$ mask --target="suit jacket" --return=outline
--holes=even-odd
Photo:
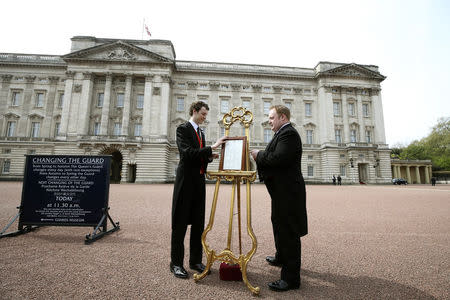
[[[205,180],[204,175],[200,175],[200,171],[202,167],[206,170],[209,159],[212,155],[212,150],[210,146],[201,148],[194,128],[190,122],[187,122],[178,126],[176,132],[176,141],[180,156],[180,160],[176,172],[176,177],[173,194],[172,205],[172,228],[177,224],[192,224],[196,222],[204,225],[205,213]],[[203,144],[205,140],[204,132],[201,132]]]
[[[272,222],[289,226],[294,232],[300,236],[306,235],[308,231],[307,224],[306,201],[306,192],[304,180],[301,171],[302,143],[299,135],[296,129],[290,123],[279,130],[269,143],[264,151],[259,151],[256,160],[259,175],[260,179],[264,181],[272,200]]]

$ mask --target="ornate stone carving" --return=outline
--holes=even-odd
[[[9,74],[2,74],[1,77],[3,82],[8,83],[6,82],[10,82],[13,76]]]
[[[212,91],[213,90],[218,90],[219,86],[220,86],[220,82],[215,81],[211,81],[210,80],[209,85]]]
[[[281,93],[282,87],[280,86],[272,86],[273,89],[275,93]]]
[[[93,77],[93,73],[91,72],[83,72],[83,78],[87,80],[91,80]]]
[[[49,76],[48,79],[49,80],[51,84],[55,84],[58,83],[58,82],[60,78],[57,76]]]
[[[239,91],[241,87],[241,84],[233,83],[232,82],[231,86],[234,92],[235,91]]]
[[[377,88],[374,88],[370,89],[370,95],[373,96],[378,96],[379,93],[381,89]]]
[[[161,78],[162,82],[170,83],[171,81],[171,77],[168,75],[161,75]]]
[[[29,83],[33,83],[35,80],[36,76],[25,76],[26,82]]]
[[[198,85],[198,82],[191,81],[187,81],[187,84],[190,89],[196,89]]]
[[[154,74],[149,73],[145,75],[145,80],[146,84],[148,82],[152,82],[153,78],[154,78]]]
[[[295,94],[300,94],[301,96],[302,92],[302,88],[300,87],[294,87],[293,89]]]
[[[122,48],[117,48],[119,49],[115,49],[107,54],[106,57],[107,59],[114,60],[135,60],[138,58],[134,54]]]
[[[260,84],[253,84],[251,85],[253,89],[254,90],[257,92],[260,92],[262,88],[262,85]]]
[[[75,84],[73,87],[73,92],[76,93],[80,93],[82,89],[82,85],[80,84]]]
[[[75,75],[75,72],[73,71],[66,71],[66,75],[68,79],[73,79]]]
[[[160,95],[161,91],[160,92],[160,87],[154,87],[153,90],[153,95]]]

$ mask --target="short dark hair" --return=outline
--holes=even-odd
[[[202,107],[206,107],[204,108],[209,111],[209,107],[205,102],[201,101],[197,101],[192,103],[189,109],[189,115],[192,116],[194,110],[198,112],[199,111],[200,111]]]
[[[270,107],[270,111],[271,109],[275,109],[275,110],[278,116],[282,116],[280,115],[284,114],[288,120],[290,120],[290,109],[283,105],[275,105]]]

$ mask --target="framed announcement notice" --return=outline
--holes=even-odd
[[[219,170],[223,171],[228,170],[234,170],[243,171],[245,170],[246,146],[246,135],[241,137],[230,137],[226,139],[222,146],[220,161],[219,166]]]

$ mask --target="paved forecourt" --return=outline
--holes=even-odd
[[[279,293],[270,291],[266,283],[280,278],[279,269],[265,264],[265,256],[275,254],[270,216],[270,200],[264,185],[255,183],[252,187],[252,225],[258,241],[258,248],[248,267],[249,283],[262,289],[260,297],[266,299],[448,299],[450,291],[450,185],[369,186],[307,185],[307,203],[310,233],[302,239],[302,289]],[[242,282],[225,282],[218,279],[219,262],[213,263],[212,274],[195,284],[190,270],[188,280],[176,279],[169,271],[170,249],[171,200],[173,185],[154,185],[122,184],[111,185],[109,202],[113,219],[119,222],[122,229],[90,245],[84,245],[84,237],[93,230],[88,227],[44,227],[22,236],[0,239],[0,299],[160,299],[171,298],[200,299],[255,299]],[[207,235],[207,242],[214,249],[220,251],[226,246],[231,185],[221,185],[213,230]],[[4,227],[15,214],[20,203],[22,182],[0,182],[0,228]],[[246,232],[245,200],[242,201],[242,237],[244,255],[250,248],[250,241]],[[235,253],[239,253],[237,239],[237,217],[235,213],[232,249]],[[214,185],[207,185],[207,223],[214,189]],[[187,255],[184,267],[188,267]],[[245,199],[245,188],[241,197]]]

